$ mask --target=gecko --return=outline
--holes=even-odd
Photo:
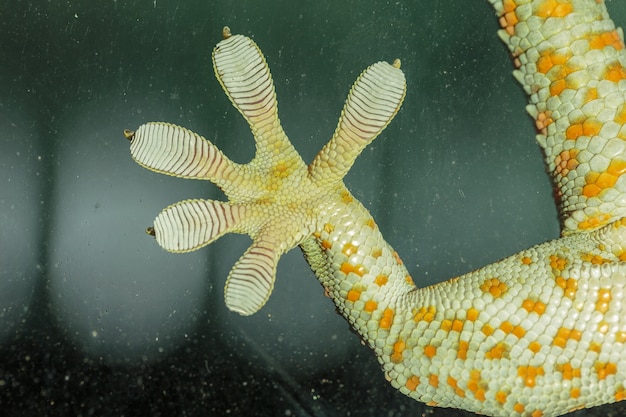
[[[457,408],[491,416],[554,416],[626,399],[626,175],[626,57],[622,30],[615,27],[602,0],[489,0],[501,26],[498,34],[513,56],[514,76],[528,96],[527,111],[534,120],[539,144],[553,183],[561,224],[561,236],[469,273],[432,286],[418,287],[397,252],[387,243],[369,212],[346,188],[343,179],[362,150],[380,134],[399,111],[408,87],[399,61],[375,63],[363,71],[352,86],[332,138],[307,166],[282,129],[273,82],[267,62],[258,46],[247,36],[233,35],[227,26],[212,55],[215,75],[235,108],[248,122],[256,143],[256,154],[248,164],[234,163],[207,139],[182,127],[163,122],[150,122],[123,133],[130,142],[130,154],[139,165],[154,171],[183,178],[210,180],[223,191],[228,201],[190,199],[166,207],[147,230],[166,251],[187,253],[207,245],[227,233],[248,234],[253,242],[233,267],[226,280],[224,295],[227,308],[242,315],[253,315],[267,302],[275,283],[277,264],[282,254],[298,246],[325,291],[361,339],[373,350],[388,381],[403,394],[432,406]]]

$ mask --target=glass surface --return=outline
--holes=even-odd
[[[207,137],[238,163],[251,158],[254,142],[246,124],[227,99],[213,75],[210,52],[221,37],[222,27],[253,37],[263,51],[272,70],[284,129],[308,162],[331,136],[348,90],[360,72],[373,62],[401,57],[409,88],[402,110],[380,138],[361,155],[345,183],[371,211],[387,239],[401,255],[418,285],[429,285],[482,266],[558,235],[558,220],[531,119],[524,113],[525,97],[511,75],[512,68],[507,51],[496,36],[497,22],[487,1],[244,1],[9,1],[0,8],[0,360],[0,407],[4,416],[28,416],[146,416],[462,416],[470,413],[429,407],[403,396],[387,383],[374,356],[339,316],[297,249],[282,258],[273,297],[257,315],[245,318],[226,311],[222,298],[224,281],[230,269],[249,244],[247,236],[228,236],[195,253],[179,255],[164,252],[143,231],[166,205],[188,198],[223,198],[210,183],[172,178],[146,171],[132,161],[122,131],[156,119],[185,126]],[[625,404],[580,411],[574,415],[624,415]],[[626,6],[619,0],[607,2],[616,24],[626,23]]]

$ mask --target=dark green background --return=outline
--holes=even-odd
[[[221,289],[230,268],[250,243],[245,236],[229,236],[193,254],[175,255],[164,252],[142,231],[165,205],[187,198],[222,198],[211,184],[166,177],[144,170],[132,161],[122,131],[156,119],[180,124],[206,136],[234,160],[245,163],[253,153],[253,142],[246,124],[230,104],[213,76],[210,53],[225,25],[257,40],[273,72],[284,128],[305,159],[309,161],[331,136],[348,90],[360,71],[375,61],[401,58],[409,90],[401,112],[378,140],[363,153],[345,182],[371,211],[390,243],[399,251],[418,285],[432,284],[476,268],[558,235],[558,221],[532,122],[524,110],[525,98],[510,74],[512,67],[506,50],[496,36],[497,23],[490,5],[483,0],[353,1],[320,0],[310,1],[23,1],[7,0],[0,8],[0,405],[3,415],[194,416],[455,416],[468,413],[427,407],[396,392],[386,382],[372,353],[349,331],[296,249],[281,259],[275,293],[259,314],[245,319],[225,310]],[[607,1],[617,25],[626,23],[626,6],[619,0]],[[584,410],[575,415],[622,415],[623,405]]]

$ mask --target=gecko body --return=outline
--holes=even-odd
[[[206,139],[183,128],[165,123],[148,123],[127,134],[133,158],[144,167],[174,176],[211,180],[223,190],[229,201],[186,200],[161,211],[149,231],[164,249],[176,252],[195,250],[230,232],[250,234],[254,243],[233,267],[225,286],[225,305],[243,315],[255,314],[266,302],[272,292],[278,260],[283,253],[298,245],[336,307],[376,355],[390,383],[406,395],[431,405],[458,408],[493,416],[558,416],[577,409],[623,400],[626,396],[626,169],[626,60],[622,31],[615,28],[601,0],[490,0],[502,27],[499,35],[511,51],[516,68],[514,74],[529,97],[528,111],[535,120],[540,145],[553,181],[562,225],[562,237],[527,249],[483,268],[433,286],[418,288],[397,253],[385,240],[367,209],[351,195],[342,180],[363,148],[378,136],[400,109],[407,87],[399,61],[375,63],[363,72],[352,87],[333,137],[308,166],[304,163],[281,127],[272,78],[261,51],[251,39],[224,31],[224,38],[213,51],[214,72],[229,98],[249,124],[256,142],[256,156],[247,164],[235,164]]]

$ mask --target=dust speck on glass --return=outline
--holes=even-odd
[[[418,416],[470,416],[457,410],[431,408],[406,397],[387,384],[375,358],[337,312],[297,250],[282,257],[273,296],[258,314],[246,318],[229,312],[223,304],[223,278],[250,243],[247,237],[230,235],[197,252],[182,254],[165,253],[143,232],[163,206],[188,198],[223,198],[212,184],[161,176],[139,168],[130,158],[121,130],[163,119],[205,135],[235,162],[246,162],[254,155],[251,134],[213,76],[211,53],[225,25],[259,43],[272,70],[283,127],[307,163],[330,137],[352,82],[364,68],[377,61],[401,58],[409,89],[403,108],[381,137],[361,156],[345,180],[350,190],[366,205],[413,275],[425,278],[418,286],[434,284],[558,235],[557,217],[532,122],[524,113],[525,97],[513,79],[508,54],[495,34],[499,26],[487,1],[340,2],[324,0],[296,3],[285,1],[111,1],[87,2],[14,1],[0,9],[0,275],[0,407],[6,416],[145,416]],[[582,411],[575,415],[622,415],[623,404]],[[626,8],[615,0],[606,2],[615,21],[626,22]]]

